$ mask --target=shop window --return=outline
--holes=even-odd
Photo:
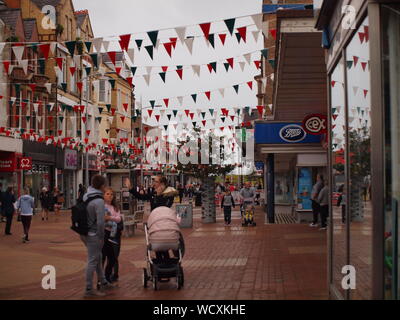
[[[331,204],[330,219],[331,223],[330,230],[332,234],[331,251],[331,264],[332,272],[331,279],[331,284],[341,296],[341,298],[345,298],[346,294],[341,284],[343,276],[342,269],[347,264],[347,241],[346,228],[344,216],[346,200],[345,172],[347,147],[346,142],[346,119],[344,82],[344,66],[342,58],[335,68],[330,77],[331,89],[331,113],[332,133],[331,131],[332,181],[331,189],[333,195]]]
[[[382,33],[383,78],[385,119],[385,207],[384,260],[384,286],[386,299],[399,299],[400,295],[399,268],[400,258],[398,249],[400,236],[398,209],[400,198],[400,95],[400,5],[382,5],[381,15],[383,35]]]
[[[355,267],[357,275],[356,289],[350,291],[351,299],[372,299],[372,208],[370,188],[371,184],[371,119],[370,78],[369,35],[369,21],[367,17],[355,33],[346,50],[346,59],[348,110],[348,144],[349,154],[348,175],[349,181],[348,218],[350,226],[350,265]]]

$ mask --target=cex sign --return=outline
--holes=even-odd
[[[29,157],[18,158],[18,167],[19,169],[27,171],[32,169],[32,159],[33,158]]]

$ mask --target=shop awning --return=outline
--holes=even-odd
[[[326,68],[324,51],[321,45],[321,32],[315,29],[315,21],[312,10],[293,10],[278,12],[278,37],[275,63],[276,65],[276,70],[274,92],[274,106],[273,121],[302,121],[307,114],[314,113],[321,113],[326,114],[327,106]]]

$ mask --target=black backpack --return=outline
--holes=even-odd
[[[79,202],[74,206],[71,208],[72,212],[71,216],[72,224],[71,229],[77,233],[85,236],[87,235],[89,230],[88,221],[88,216],[87,207],[90,202],[96,199],[103,199],[103,196],[98,195],[93,197],[89,198],[85,201]]]

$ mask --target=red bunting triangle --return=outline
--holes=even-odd
[[[194,114],[195,113],[190,113],[190,117],[192,121],[193,120]]]
[[[63,70],[63,59],[61,56],[60,58],[56,58],[56,61],[58,66],[61,71]]]
[[[261,67],[261,61],[254,61],[255,64],[257,69],[260,69]]]
[[[186,115],[188,118],[190,110],[185,110]]]
[[[86,117],[84,116],[82,116],[82,120],[85,124],[86,122]]]
[[[108,139],[107,138],[103,138],[103,140],[102,138],[103,144],[108,144]]]
[[[213,69],[211,65],[212,64],[207,64],[207,66],[209,70],[210,73],[212,73]]]
[[[223,45],[225,44],[226,36],[226,34],[219,34],[219,37]]]
[[[158,122],[159,122],[160,116],[161,115],[155,115],[155,117],[157,121]]]
[[[126,121],[125,120],[125,116],[122,116],[120,117],[122,122]]]
[[[149,116],[151,117],[152,115],[153,111],[154,110],[150,109],[148,111]]]
[[[364,89],[363,92],[364,90],[364,96],[366,99],[368,92],[368,90]]]
[[[119,43],[121,47],[121,50],[129,51],[128,50],[131,37],[131,35],[129,34],[125,35],[121,35],[120,38]]]
[[[112,117],[113,115],[114,117],[116,110],[115,108],[111,108]]]
[[[73,77],[76,71],[76,67],[70,67],[70,72]]]
[[[120,75],[120,73],[122,69],[122,67],[116,67],[115,70],[118,75]]]
[[[208,92],[205,92],[206,97],[207,95],[208,100],[210,100],[211,96],[211,92],[210,91],[206,91]]]
[[[369,40],[369,26],[364,26],[364,29],[365,39],[367,43]]]
[[[247,83],[251,90],[253,89],[253,81],[251,81],[247,82]]]
[[[110,57],[111,61],[115,67],[116,61],[116,52],[114,51],[110,52],[108,52],[108,56]]]
[[[62,130],[58,130],[58,135],[61,136],[62,134]]]
[[[168,66],[162,66],[162,70],[163,72],[167,72],[168,68]]]
[[[131,77],[127,77],[126,79],[128,83],[132,86],[133,84],[133,78]]]
[[[126,112],[128,111],[128,105],[129,107],[128,103],[124,103],[123,106]]]
[[[220,127],[220,130],[223,131],[224,131],[225,128],[224,127]]]
[[[359,57],[355,56],[353,56],[354,64],[354,66],[356,66],[359,60]]]
[[[257,106],[257,107],[260,117],[263,115],[264,107],[265,106]]]
[[[361,62],[362,67],[365,72],[367,64],[366,62]]]
[[[29,84],[29,86],[34,93],[36,86],[36,84]]]
[[[230,116],[232,123],[234,120],[235,116],[231,115],[233,116]]]
[[[241,37],[244,41],[246,43],[247,27],[245,26],[237,29]]]
[[[5,67],[6,74],[9,74],[10,61],[3,61],[4,69]]]
[[[39,46],[41,51],[42,52],[45,59],[48,59],[49,55],[50,48],[50,44],[43,44]]]
[[[234,58],[230,58],[228,59],[227,60],[227,61],[233,70],[234,62]]]
[[[361,32],[358,33],[360,40],[361,44],[364,42],[365,38],[365,34]]]
[[[84,112],[85,108],[85,106],[84,105],[80,105],[79,107],[82,114]]]
[[[209,40],[209,36],[210,32],[211,23],[203,23],[205,24],[200,24],[200,26],[207,40]]]
[[[165,49],[170,57],[172,57],[172,49],[173,43],[169,42],[170,43],[165,43],[163,44],[165,48]]]
[[[90,136],[91,130],[86,130],[87,137],[88,136]]]
[[[177,42],[178,38],[169,38],[171,42],[174,49],[176,49]]]
[[[271,28],[270,33],[275,40],[276,40],[277,32],[277,30],[276,29],[272,29]]]
[[[180,69],[176,70],[176,71],[182,81],[183,79],[183,69]]]
[[[82,82],[77,82],[77,86],[80,92],[82,92],[83,84]]]
[[[165,101],[164,102],[167,108],[168,108],[169,104],[169,99],[167,98],[163,100]]]
[[[336,83],[336,81],[331,81],[332,88],[334,88]]]
[[[206,125],[206,120],[202,120],[202,123],[205,128]]]

